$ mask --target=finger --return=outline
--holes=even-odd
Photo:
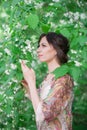
[[[29,69],[33,72],[35,71],[31,68]]]
[[[21,80],[21,83],[25,83],[24,84],[28,85],[26,81],[27,80]]]
[[[28,69],[30,69],[26,64],[24,60],[22,60],[22,65]]]
[[[24,69],[24,66],[21,62],[21,66],[23,72]]]
[[[27,67],[23,61],[21,63],[21,67],[23,71],[26,69],[27,69]]]
[[[26,66],[25,62],[22,60],[21,64],[24,66]]]

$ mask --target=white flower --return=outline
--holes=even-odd
[[[29,27],[26,25],[25,25],[21,28],[24,30],[25,30]]]
[[[20,127],[19,130],[26,130],[26,128],[24,127]],[[23,120],[22,119],[22,121],[23,121]],[[29,130],[30,130],[30,129],[29,128]]]
[[[35,68],[36,66],[35,61],[32,61],[31,66]]]
[[[71,53],[76,54],[77,52],[75,50],[71,49]]]
[[[60,20],[61,25],[62,24],[66,24],[67,23],[63,20]]]
[[[37,5],[33,6],[37,9],[43,8],[42,7],[44,3],[42,2],[40,3],[34,3]]]
[[[15,70],[17,67],[15,64],[11,63],[11,69]]]
[[[27,53],[25,48],[22,49],[23,53],[23,54],[27,55],[25,54]]]
[[[16,38],[15,41],[18,41],[18,38]]]
[[[50,22],[52,28],[56,28],[58,26],[52,22]]]
[[[77,13],[74,13],[74,20],[78,20],[80,16],[79,12],[75,12]]]
[[[16,79],[12,78],[12,81],[16,83],[18,82]]]
[[[27,39],[25,42],[28,46],[31,42],[31,41]]]
[[[21,45],[20,48],[23,49],[23,45]]]
[[[19,63],[23,62],[22,61],[22,59],[19,59]]]
[[[19,59],[20,64],[23,60],[25,64],[30,61],[26,60]]]
[[[12,100],[15,98],[11,96],[8,98]]]
[[[78,20],[79,18],[79,16],[74,16],[74,20]]]
[[[0,95],[3,95],[5,93],[2,91],[0,91]],[[1,86],[0,85],[0,87],[1,87]]]
[[[82,34],[83,33],[79,33],[80,37]]]
[[[71,23],[73,23],[73,19],[71,17],[70,22]]]
[[[4,51],[9,55],[11,55],[11,53],[9,49],[7,48],[5,48]]]
[[[21,28],[23,26],[18,22],[16,26],[16,28]]]
[[[25,4],[31,4],[32,2],[32,0],[24,0]]]
[[[2,12],[1,15],[2,18],[9,16],[4,12]]]
[[[61,0],[51,0],[54,2],[59,2]]]
[[[82,2],[83,1],[79,2],[78,0],[76,1],[79,7],[81,6]]]
[[[83,13],[81,13],[80,16],[81,19],[85,19],[86,17],[87,16]]]
[[[73,27],[77,28],[78,26],[78,24],[74,24],[76,25]]]
[[[32,50],[32,49],[30,44],[29,44],[25,47],[26,51],[27,51],[31,52]]]
[[[3,111],[0,107],[0,112],[4,112]],[[0,120],[0,122],[1,122],[1,121]]]
[[[76,61],[74,61],[76,66],[81,66],[82,64],[80,62]]]
[[[10,38],[13,31],[12,29],[11,31],[9,25],[5,24],[2,24],[2,26],[4,30],[3,34],[4,34],[6,39]]]
[[[53,17],[54,12],[53,14],[53,12],[50,12],[46,13],[45,17],[50,17],[48,16]]]
[[[36,42],[37,40],[36,41],[36,37],[37,36],[33,35],[31,37],[32,42]]]
[[[11,7],[10,5],[11,9],[12,11],[14,7],[11,5]]]
[[[5,74],[9,75],[10,74],[9,70],[5,70]]]
[[[49,3],[50,6],[54,5],[52,4],[54,3]]]
[[[17,47],[18,47],[18,44],[14,45]]]
[[[13,83],[9,81],[8,84],[11,85]]]
[[[65,18],[66,17],[69,16],[69,13],[64,13]]]
[[[77,86],[79,84],[75,81],[74,80],[74,85]]]

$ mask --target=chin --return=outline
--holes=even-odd
[[[46,62],[47,61],[41,60],[38,61],[42,62]]]
[[[39,59],[40,62],[47,62],[47,61],[43,59]]]

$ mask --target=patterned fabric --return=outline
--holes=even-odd
[[[72,112],[71,114],[72,107],[72,103],[74,95],[73,94],[73,81],[71,77],[67,74],[55,80],[54,75],[50,74],[48,74],[45,78],[43,82],[41,83],[39,91],[39,95],[41,100],[38,106],[36,114],[36,119],[37,129],[40,130],[72,130]]]

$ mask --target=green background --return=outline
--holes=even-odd
[[[54,31],[58,33],[62,33],[64,35],[69,39],[70,43],[70,50],[68,54],[70,59],[67,65],[70,69],[70,73],[74,80],[74,88],[73,88],[75,96],[72,109],[73,117],[73,130],[87,130],[87,1],[85,0],[0,0],[0,130],[36,130],[35,117],[31,102],[25,97],[24,93],[25,91],[22,85],[21,86],[22,74],[20,64],[20,60],[24,59],[29,67],[32,67],[35,71],[37,80],[36,84],[38,88],[44,76],[47,71],[47,67],[45,63],[40,63],[37,58],[36,50],[37,48],[39,35],[44,32],[46,33],[49,31]]]

